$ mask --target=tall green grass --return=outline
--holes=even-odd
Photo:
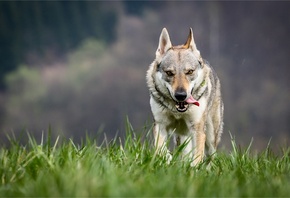
[[[121,143],[117,138],[109,142],[105,140],[101,145],[97,145],[96,141],[87,137],[82,144],[77,145],[71,140],[61,141],[57,138],[53,143],[49,140],[37,143],[33,137],[29,137],[27,145],[22,145],[14,139],[10,140],[12,147],[0,149],[0,196],[7,197],[35,196],[40,197],[56,197],[60,196],[67,197],[83,197],[87,196],[102,197],[108,196],[125,197],[139,196],[150,197],[191,197],[195,196],[220,197],[235,197],[239,196],[254,197],[273,197],[290,196],[290,151],[286,147],[281,156],[274,155],[269,148],[259,154],[251,154],[250,149],[241,149],[232,141],[233,147],[230,153],[218,152],[215,158],[211,160],[210,167],[207,160],[196,167],[190,167],[190,162],[180,160],[180,153],[181,147],[176,149],[173,153],[173,161],[168,165],[164,156],[156,155],[147,134],[138,137],[129,129],[125,140]]]

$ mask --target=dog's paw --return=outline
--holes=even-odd
[[[165,156],[166,158],[166,163],[169,165],[172,160],[173,157],[172,156],[170,152],[168,151]]]

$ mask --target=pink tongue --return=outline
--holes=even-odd
[[[199,106],[199,102],[196,100],[191,96],[184,102],[187,102],[189,104],[193,104],[197,106]]]

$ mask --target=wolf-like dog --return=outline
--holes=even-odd
[[[146,78],[150,94],[150,104],[154,119],[154,125],[153,130],[155,146],[160,151],[165,149],[168,161],[172,158],[169,151],[166,147],[167,139],[172,133],[175,141],[176,146],[184,144],[183,156],[189,156],[191,161],[191,165],[194,166],[202,162],[205,154],[212,155],[215,153],[223,130],[223,104],[221,94],[221,87],[219,79],[212,67],[201,56],[199,51],[196,47],[191,27],[186,43],[184,45],[172,46],[169,35],[166,28],[163,28],[160,37],[155,59],[149,67]]]

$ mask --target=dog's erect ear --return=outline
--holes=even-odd
[[[158,49],[157,49],[156,53],[156,57],[162,56],[164,54],[169,50],[172,46],[169,35],[166,28],[163,28],[163,29],[160,36],[159,41]]]
[[[198,59],[200,57],[200,53],[196,46],[194,39],[193,34],[192,28],[190,28],[190,30],[186,43],[184,44],[184,48],[189,49],[190,49],[194,52]]]

